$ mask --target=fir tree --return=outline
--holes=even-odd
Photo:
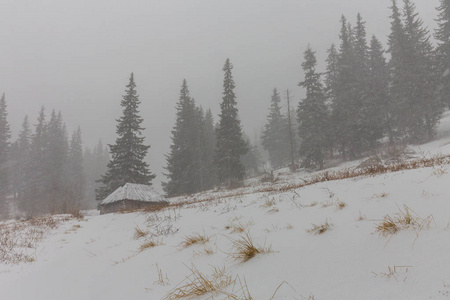
[[[437,18],[438,26],[435,32],[435,36],[438,43],[436,51],[437,57],[437,73],[440,86],[439,87],[439,95],[442,102],[449,106],[450,106],[450,0],[440,0],[440,4],[438,8],[437,7],[439,13]]]
[[[194,100],[190,96],[186,80],[183,80],[179,100],[177,104],[177,116],[176,123],[172,131],[172,144],[170,147],[170,152],[167,156],[167,165],[166,169],[168,172],[167,176],[169,180],[167,183],[163,183],[163,188],[168,196],[172,196],[184,194],[191,194],[200,191],[202,183],[200,145],[200,130],[202,117],[196,109]]]
[[[392,118],[392,124],[393,134],[396,138],[400,138],[406,135],[405,114],[403,108],[407,106],[408,96],[407,97],[408,83],[409,79],[407,75],[409,71],[408,69],[407,52],[407,39],[401,16],[396,0],[392,0],[392,4],[391,8],[392,12],[391,19],[391,32],[388,38],[388,51],[391,55],[391,59],[389,63],[390,80],[390,94]]]
[[[347,23],[346,17],[342,16],[341,21],[341,29],[340,36],[341,42],[337,67],[338,69],[338,75],[336,79],[335,90],[334,89],[335,98],[332,104],[332,122],[335,126],[333,132],[337,145],[344,159],[358,157],[361,153],[362,147],[362,143],[360,131],[361,126],[359,117],[360,109],[360,100],[357,91],[357,85],[358,79],[356,78],[355,65],[356,59],[354,49],[354,39],[352,27]]]
[[[405,121],[409,140],[412,142],[421,142],[429,140],[435,136],[436,128],[442,113],[442,108],[435,94],[436,87],[435,66],[432,46],[428,30],[423,26],[423,22],[415,11],[415,5],[409,0],[404,0],[404,26],[408,44],[407,45],[408,52],[406,57],[408,65],[408,88],[406,92],[408,102],[404,112],[409,116]]]
[[[219,124],[216,132],[217,136],[217,144],[215,157],[215,161],[217,168],[219,181],[225,183],[229,186],[234,183],[237,183],[244,179],[245,169],[240,160],[241,156],[248,152],[248,148],[242,136],[242,131],[239,119],[235,93],[234,92],[235,85],[232,74],[233,66],[228,58],[223,68],[224,73],[224,80],[223,87],[224,87]]]
[[[262,144],[269,154],[270,161],[273,168],[279,168],[284,166],[289,161],[289,143],[287,118],[282,113],[280,104],[281,100],[277,90],[275,87],[271,100],[271,106],[270,108],[262,138]]]
[[[26,188],[27,182],[27,166],[30,161],[32,133],[28,119],[26,115],[22,124],[22,128],[19,133],[19,137],[17,141],[17,154],[18,156],[16,168],[17,176],[17,182],[15,190],[15,193],[19,199],[24,192]]]
[[[325,153],[327,144],[328,116],[326,101],[320,76],[316,71],[316,60],[315,53],[308,47],[304,54],[305,61],[301,64],[305,73],[305,78],[303,82],[299,83],[300,86],[306,89],[306,96],[299,104],[297,112],[299,124],[299,134],[302,141],[300,148],[300,155],[304,158],[302,165],[307,168],[317,168],[322,169],[324,165]]]
[[[119,187],[127,183],[144,184],[151,185],[151,182],[156,176],[150,172],[148,163],[144,161],[146,155],[150,146],[144,144],[144,137],[141,136],[141,131],[145,129],[140,126],[143,120],[139,115],[138,107],[140,103],[136,90],[136,86],[132,72],[126,92],[121,102],[123,109],[123,114],[118,121],[116,132],[118,136],[114,145],[110,145],[111,159],[107,167],[107,173],[99,180],[103,185],[98,189],[96,196],[97,200],[102,200]]]
[[[79,209],[82,207],[86,208],[88,205],[81,202],[85,199],[85,186],[86,182],[83,163],[82,136],[80,127],[73,134],[70,142],[69,153],[69,185],[68,189],[70,194],[70,204],[71,208],[75,209]]]
[[[8,158],[8,153],[10,146],[10,141],[11,135],[10,128],[9,124],[7,120],[7,107],[6,102],[5,95],[4,93],[0,99],[0,218],[7,217],[7,213],[6,199],[8,192],[8,170],[8,164],[7,166]]]
[[[214,119],[212,113],[209,108],[206,112],[202,121],[201,135],[202,159],[203,188],[203,190],[207,190],[211,189],[216,185],[217,181],[217,172],[216,167],[214,163],[214,157],[216,145],[216,137],[214,125]]]
[[[46,119],[44,106],[42,107],[39,114],[31,140],[29,159],[26,165],[24,180],[24,188],[19,198],[19,206],[23,212],[29,215],[34,215],[49,212],[47,198],[47,184],[49,180],[48,167],[47,169],[48,136]]]
[[[389,101],[389,73],[387,64],[384,55],[384,51],[381,42],[374,36],[372,36],[369,52],[369,75],[367,99],[368,109],[369,113],[367,117],[371,126],[369,133],[369,141],[375,141],[382,137],[386,133],[391,144],[394,140],[394,136],[392,126],[391,105]]]

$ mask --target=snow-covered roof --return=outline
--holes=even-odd
[[[151,186],[147,185],[127,183],[123,186],[117,189],[100,203],[103,204],[107,204],[123,200],[132,200],[146,202],[159,202],[166,201],[164,197],[153,189]]]

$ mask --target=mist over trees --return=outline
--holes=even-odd
[[[391,0],[388,39],[386,46],[376,36],[367,34],[363,15],[356,14],[354,26],[345,16],[341,16],[338,33],[339,42],[330,46],[323,71],[318,70],[316,53],[311,45],[304,51],[302,61],[295,62],[304,76],[297,81],[305,95],[289,107],[278,89],[274,88],[261,103],[267,103],[268,111],[265,124],[253,141],[243,132],[237,101],[247,101],[236,96],[233,64],[228,58],[223,67],[223,90],[217,122],[210,108],[203,109],[190,94],[187,81],[183,80],[176,105],[176,120],[171,133],[171,144],[166,157],[165,175],[167,179],[161,186],[168,197],[191,194],[215,188],[241,186],[245,178],[258,175],[262,172],[289,167],[294,171],[297,166],[310,170],[325,169],[330,161],[355,159],[374,154],[381,145],[395,146],[408,143],[418,144],[433,140],[443,112],[450,107],[450,0],[441,0],[437,10],[437,27],[434,31],[436,48],[431,41],[432,34],[424,25],[412,0]],[[83,146],[82,130],[78,128],[69,135],[61,112],[51,111],[49,115],[43,106],[36,119],[25,117],[16,140],[12,140],[5,94],[0,98],[0,217],[8,217],[11,206],[18,208],[22,216],[50,213],[65,213],[95,206],[94,198],[102,200],[120,186],[128,182],[151,185],[156,175],[152,173],[146,159],[149,148],[144,142],[140,104],[132,72],[121,103],[123,115],[117,120],[115,144],[106,146],[100,141],[91,149]]]

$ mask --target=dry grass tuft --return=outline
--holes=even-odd
[[[329,220],[327,220],[322,224],[318,225],[314,224],[312,224],[312,228],[308,229],[306,229],[306,232],[310,234],[319,235],[323,234],[327,231],[331,230],[331,227],[334,226],[327,221]]]
[[[319,203],[316,201],[314,201],[309,204],[304,205],[304,207],[313,207],[317,205]]]
[[[167,275],[166,273],[164,277],[162,271],[159,267],[157,263],[156,265],[158,276],[158,280],[155,281],[154,284],[158,284],[164,286],[169,285],[169,280]]]
[[[186,248],[195,244],[204,244],[210,240],[211,238],[212,237],[204,234],[202,235],[198,233],[189,236],[185,236],[183,241],[182,241],[180,245],[182,248]]]
[[[336,201],[336,205],[335,203],[337,209],[340,210],[344,209],[347,205],[346,203],[342,201],[338,201],[337,203]]]
[[[431,215],[425,218],[422,218],[412,211],[408,206],[404,205],[404,209],[402,212],[401,208],[394,216],[386,215],[381,223],[377,224],[376,230],[379,234],[383,236],[387,236],[396,234],[399,230],[413,229],[417,232],[425,228],[429,229],[434,220]]]
[[[140,250],[141,252],[147,249],[162,245],[164,245],[164,244],[161,240],[157,240],[151,239],[147,241],[146,241],[140,246]]]
[[[266,200],[261,206],[261,207],[266,208],[268,208],[273,206],[277,203],[276,202],[274,198],[270,199],[266,199]]]
[[[213,274],[209,276],[202,273],[193,266],[189,269],[191,273],[183,282],[184,284],[176,288],[164,297],[163,300],[174,300],[186,298],[198,297],[209,294],[215,295],[222,294],[231,297],[231,299],[239,299],[232,297],[227,293],[222,290],[234,283],[236,280],[226,272],[225,268],[213,268]]]
[[[360,221],[362,221],[366,219],[367,217],[360,212],[362,211],[359,211],[359,215],[357,219],[355,220]]]
[[[133,239],[137,239],[136,240],[147,236],[150,233],[147,231],[142,230],[138,225],[135,229],[135,231],[133,235]]]
[[[327,201],[323,201],[321,204],[321,207],[324,208],[329,207],[334,205],[334,202],[331,200],[325,200]]]
[[[233,244],[233,251],[228,254],[236,260],[240,260],[241,262],[245,262],[256,256],[258,254],[268,253],[273,252],[271,246],[267,247],[258,245],[255,245],[253,239],[250,234],[247,232],[237,240],[231,239]]]
[[[386,198],[389,194],[385,192],[384,192],[380,194],[377,194],[373,195],[373,198]]]

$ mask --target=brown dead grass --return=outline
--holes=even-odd
[[[180,244],[180,247],[185,248],[197,244],[204,244],[208,242],[211,238],[212,237],[205,234],[202,235],[202,234],[197,233],[195,234],[185,236],[183,240]]]
[[[312,227],[308,229],[306,229],[306,232],[310,234],[319,235],[323,234],[327,231],[331,230],[331,228],[333,225],[326,220],[325,222],[319,225],[313,224],[312,223]]]
[[[409,206],[404,205],[403,210],[399,209],[399,212],[393,215],[386,215],[381,223],[376,225],[376,232],[383,236],[391,236],[402,230],[411,229],[415,230],[417,233],[423,229],[429,229],[434,220],[431,215],[425,218],[423,218],[418,215],[408,207]]]
[[[246,262],[254,257],[259,254],[263,254],[273,252],[270,246],[266,247],[265,245],[261,246],[254,243],[253,239],[250,234],[247,232],[238,239],[231,239],[233,248],[231,252],[227,253],[236,260],[240,260],[242,262]]]
[[[164,245],[165,244],[161,241],[163,240],[151,239],[146,241],[142,244],[141,245],[139,250],[141,251],[141,252],[147,249],[162,245]]]
[[[57,228],[65,222],[73,219],[73,217],[69,215],[59,215],[51,216],[45,216],[35,217],[28,219],[0,224],[0,263],[9,264],[15,264],[25,262],[33,262],[35,259],[35,251],[39,244],[45,237],[49,231]]]

